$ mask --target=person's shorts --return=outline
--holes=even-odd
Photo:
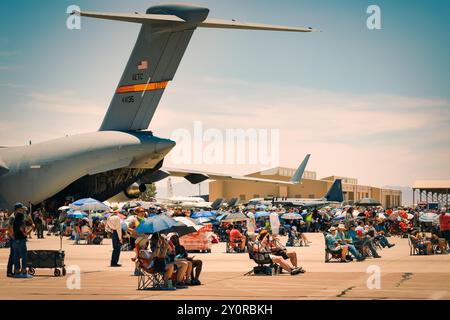
[[[286,252],[287,251],[283,251],[281,250],[273,254],[276,256],[279,256],[284,257],[282,258],[286,260],[290,258],[288,256]]]

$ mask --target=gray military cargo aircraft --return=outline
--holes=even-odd
[[[17,201],[34,205],[45,203],[50,208],[56,208],[69,197],[76,199],[84,197],[92,197],[102,201],[122,192],[131,199],[145,190],[145,184],[163,178],[164,174],[158,176],[163,163],[164,158],[175,145],[174,141],[155,136],[147,130],[166,86],[173,78],[190,40],[196,28],[217,28],[298,32],[308,32],[317,31],[310,28],[299,28],[213,19],[207,19],[210,9],[190,5],[164,4],[150,7],[145,14],[135,13],[110,13],[76,12],[71,13],[79,16],[142,24],[136,43],[119,83],[102,124],[97,132],[74,135],[31,145],[0,148],[0,208],[10,208]],[[186,179],[192,178],[194,184],[200,178],[204,180],[205,176],[197,172],[190,174],[185,172]],[[279,181],[284,184],[293,182]]]

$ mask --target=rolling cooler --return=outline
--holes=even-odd
[[[35,274],[35,269],[39,268],[43,268],[54,269],[54,276],[65,276],[66,272],[64,260],[65,258],[65,253],[62,249],[62,238],[61,236],[60,246],[60,250],[27,250],[27,264],[28,272],[31,276]]]

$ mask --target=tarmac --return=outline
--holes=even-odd
[[[296,251],[299,258],[299,263],[307,272],[303,274],[292,276],[288,274],[269,276],[244,276],[255,265],[246,253],[225,253],[225,243],[213,244],[212,253],[192,253],[197,258],[203,260],[202,285],[174,291],[137,291],[137,277],[133,276],[134,264],[131,260],[134,252],[122,252],[120,260],[121,268],[109,268],[112,247],[110,239],[105,239],[102,245],[75,245],[69,239],[63,239],[63,249],[66,255],[65,262],[69,273],[64,277],[54,277],[52,269],[37,269],[33,279],[6,278],[6,265],[10,249],[0,249],[0,299],[5,300],[19,299],[34,300],[62,299],[115,300],[168,300],[227,299],[249,300],[280,299],[284,300],[315,299],[450,299],[450,255],[410,256],[408,241],[397,237],[388,238],[396,247],[380,250],[381,259],[370,258],[363,262],[339,263],[324,263],[324,240],[322,233],[306,234],[312,242],[309,247],[288,248]],[[34,238],[28,241],[28,249],[59,249],[59,237],[49,236],[40,240]],[[79,276],[71,274],[70,270],[81,270]]]

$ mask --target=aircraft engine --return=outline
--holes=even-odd
[[[139,183],[134,183],[124,190],[124,194],[129,198],[131,199],[135,199],[139,197],[142,193],[146,191],[147,189],[146,185],[144,183],[138,184]]]

